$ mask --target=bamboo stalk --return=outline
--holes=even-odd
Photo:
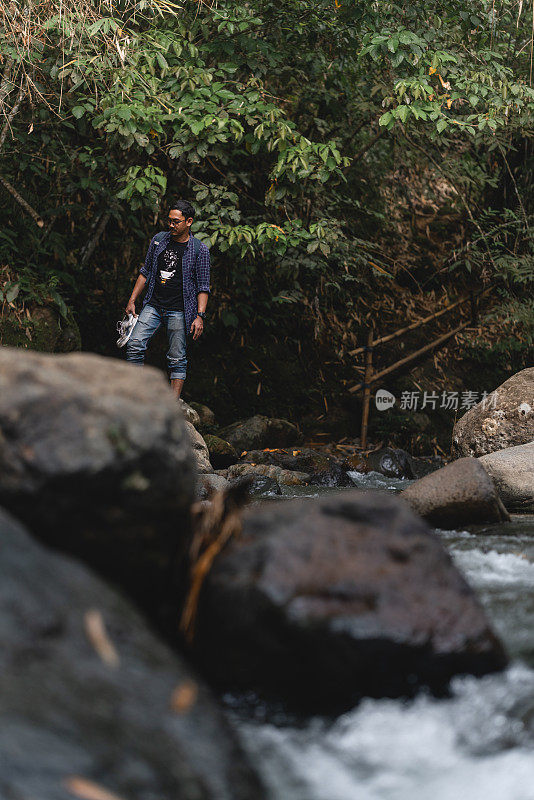
[[[361,427],[360,448],[365,449],[367,442],[367,433],[369,413],[370,391],[370,384],[372,381],[372,374],[373,368],[372,364],[373,342],[373,329],[371,328],[368,332],[366,351],[365,364],[364,390]]]
[[[432,320],[437,318],[461,304],[470,300],[473,302],[471,298],[477,298],[487,293],[493,287],[489,287],[478,292],[474,295],[456,301],[443,309],[424,318],[416,321],[407,326],[380,338],[374,341],[374,346],[388,342],[403,334],[413,330]],[[353,356],[362,353],[366,347],[360,347],[348,352],[349,355]]]
[[[471,325],[471,321],[468,321],[449,332],[439,337],[435,340],[378,373],[377,373],[370,379],[370,383],[374,383],[378,380],[419,357],[421,355],[441,344],[465,328]],[[355,392],[363,388],[368,381],[367,380],[354,386],[349,389],[349,393]]]

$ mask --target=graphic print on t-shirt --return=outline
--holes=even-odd
[[[159,282],[163,285],[171,278],[175,275],[178,259],[178,254],[174,248],[168,248],[162,253],[163,258],[159,260],[159,266],[163,260],[163,266],[167,267],[163,270],[160,265],[159,275]],[[180,262],[181,260],[181,254],[180,256]]]
[[[183,300],[182,258],[187,248],[187,243],[169,241],[168,245],[160,254],[158,258],[158,269],[151,304],[158,309],[172,311],[183,311],[184,307]]]

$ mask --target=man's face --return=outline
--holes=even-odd
[[[171,235],[178,238],[187,232],[190,227],[192,222],[192,218],[186,219],[181,211],[173,209],[169,212],[168,219],[168,223]]]

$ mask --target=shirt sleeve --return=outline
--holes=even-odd
[[[202,246],[199,252],[196,260],[195,269],[198,290],[196,291],[210,293],[210,251],[206,246]]]
[[[153,240],[151,240],[145,259],[144,265],[145,266],[141,267],[140,274],[144,276],[147,280],[149,276],[150,268],[151,258],[153,250]]]

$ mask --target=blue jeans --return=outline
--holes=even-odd
[[[187,365],[185,320],[183,311],[160,311],[148,304],[142,309],[126,347],[126,360],[134,364],[143,365],[147,346],[152,337],[165,321],[166,325],[169,347],[166,357],[171,379],[185,379]]]

